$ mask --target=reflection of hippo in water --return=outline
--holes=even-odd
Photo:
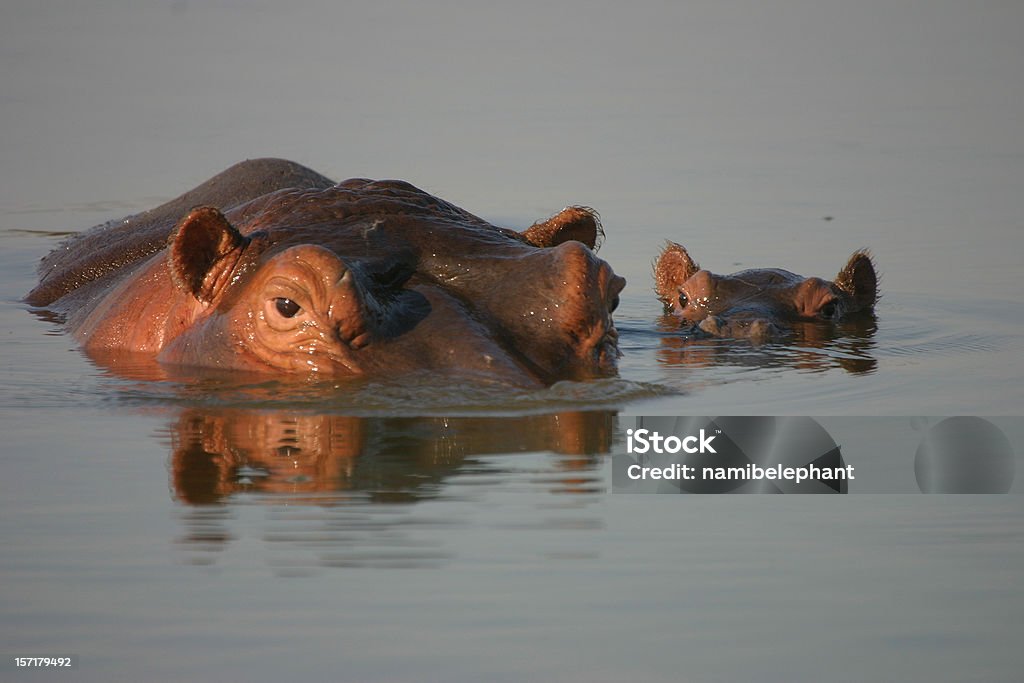
[[[552,451],[560,455],[554,462],[564,475],[550,480],[558,492],[586,492],[597,484],[592,475],[599,461],[594,457],[609,451],[614,423],[612,413],[606,411],[568,412],[512,417],[417,418],[395,417],[362,417],[232,409],[189,409],[170,424],[172,491],[185,504],[220,503],[236,493],[255,492],[285,496],[293,502],[314,501],[319,493],[358,493],[371,502],[411,502],[440,494],[438,483],[465,468],[478,471],[484,466],[478,457],[520,451]]]
[[[877,278],[871,257],[866,251],[855,252],[833,281],[812,277],[803,277],[782,269],[753,269],[723,276],[701,269],[682,246],[669,242],[654,265],[657,294],[669,313],[682,320],[690,332],[718,337],[748,338],[754,341],[762,341],[777,335],[801,321],[813,321],[834,323],[859,313],[870,313],[877,299]]]
[[[566,516],[547,510],[543,515],[546,527],[564,522],[569,529],[581,529],[580,509],[598,500],[605,489],[601,469],[614,435],[614,415],[606,411],[574,411],[513,417],[365,417],[280,410],[217,408],[187,408],[168,424],[170,487],[183,528],[174,546],[186,562],[211,566],[224,562],[224,553],[241,535],[262,544],[262,554],[274,570],[294,576],[318,567],[351,568],[437,567],[451,555],[443,538],[434,538],[430,531],[441,526],[449,537],[468,520],[450,502],[461,501],[473,507],[483,493],[475,492],[484,479],[506,478],[552,494],[578,497],[571,505],[561,504]],[[236,524],[237,505],[269,504],[265,525]],[[403,506],[439,498],[449,503],[426,511]]]
[[[451,372],[527,386],[610,375],[616,371],[617,336],[610,316],[625,281],[593,253],[601,231],[594,212],[574,206],[521,233],[497,227],[404,182],[355,179],[338,184],[293,162],[267,159],[240,163],[168,204],[77,236],[42,260],[40,285],[27,296],[28,303],[56,312],[93,358],[113,367],[128,358],[149,357],[164,364],[336,376],[384,376],[419,370]]]

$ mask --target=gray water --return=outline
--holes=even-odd
[[[0,667],[0,680],[703,681],[1020,680],[1024,503],[1019,496],[650,496],[611,494],[609,452],[621,437],[616,415],[1022,415],[1024,305],[1020,295],[1024,161],[1024,7],[1016,3],[515,3],[499,8],[478,3],[14,2],[0,6],[0,326],[0,655],[76,654],[77,670],[45,674]],[[157,205],[243,158],[291,158],[337,179],[356,176],[404,178],[497,224],[521,228],[572,203],[597,207],[608,235],[600,253],[629,283],[616,316],[623,352],[618,379],[525,393],[418,381],[407,385],[297,386],[200,377],[158,384],[117,376],[89,362],[55,324],[28,312],[19,299],[35,284],[34,265],[64,234]],[[876,324],[813,344],[744,344],[683,339],[660,317],[649,266],[665,238],[683,243],[704,266],[719,273],[766,265],[829,278],[856,248],[871,247],[883,276]]]

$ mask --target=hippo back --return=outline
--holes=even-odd
[[[40,284],[26,296],[26,303],[44,308],[71,292],[102,279],[110,273],[125,270],[164,248],[168,237],[180,218],[196,206],[214,206],[223,210],[284,188],[321,189],[333,186],[333,181],[302,165],[282,159],[257,159],[240,162],[188,192],[154,209],[103,224],[67,239],[56,249],[42,259],[39,268]]]

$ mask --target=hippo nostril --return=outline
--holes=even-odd
[[[389,265],[386,269],[372,273],[371,277],[375,283],[385,290],[393,290],[400,289],[411,277],[415,271],[413,267],[407,263],[403,262]]]
[[[726,327],[725,321],[717,316],[713,315],[710,315],[701,320],[697,327],[698,329],[713,336],[724,336],[724,331]]]

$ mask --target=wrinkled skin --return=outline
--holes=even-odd
[[[877,277],[871,257],[866,251],[855,252],[833,281],[802,276],[780,269],[751,269],[728,275],[717,275],[701,268],[681,245],[669,242],[654,264],[656,291],[667,312],[681,321],[686,331],[698,335],[727,338],[745,338],[755,342],[761,342],[782,336],[797,326],[808,327],[802,323],[833,323],[871,312],[877,300]]]
[[[594,212],[573,206],[521,233],[496,227],[405,182],[355,179],[338,184],[293,162],[267,159],[242,162],[168,204],[74,237],[42,261],[40,285],[27,296],[27,303],[56,313],[94,359],[114,368],[125,358],[149,357],[161,365],[206,367],[307,376],[393,376],[416,371],[441,372],[524,386],[543,386],[559,380],[613,376],[619,353],[611,315],[625,281],[593,253],[601,232]]]

